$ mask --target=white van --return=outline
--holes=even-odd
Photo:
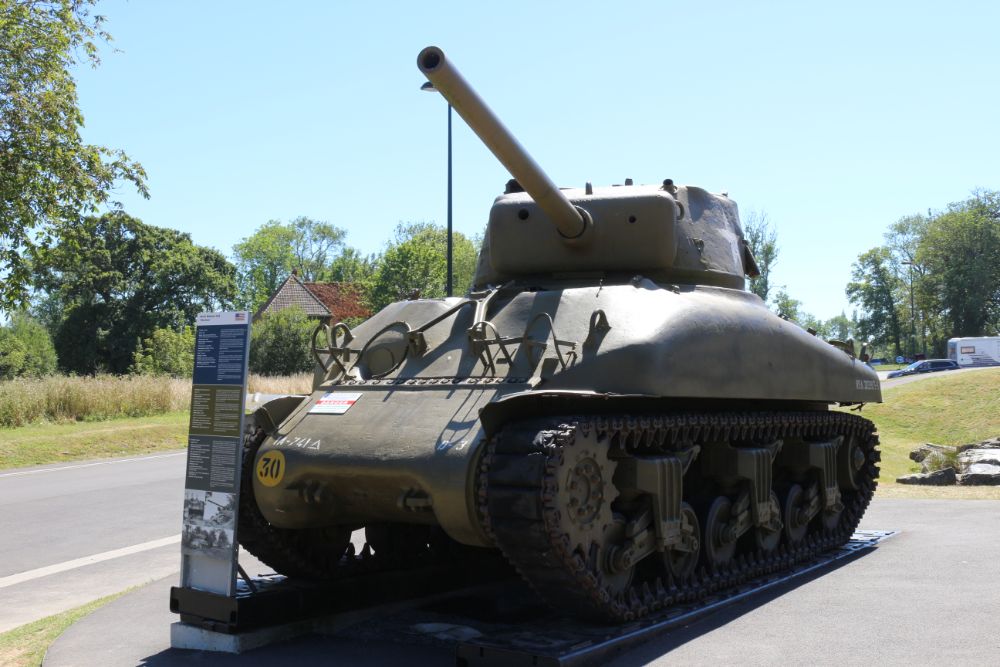
[[[957,362],[959,366],[971,367],[995,366],[1000,365],[1000,337],[968,337],[964,338],[953,338],[948,340],[948,358]]]

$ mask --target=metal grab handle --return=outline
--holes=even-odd
[[[320,323],[313,332],[311,342],[311,352],[314,358],[323,369],[325,374],[328,374],[334,363],[345,377],[349,372],[338,356],[337,352],[345,352],[349,355],[351,350],[347,347],[354,337],[348,326],[342,322],[338,322],[331,328],[328,324]],[[318,347],[316,338],[322,330],[327,343],[325,348]],[[338,332],[343,332],[343,345],[339,347],[337,337]],[[326,363],[322,360],[321,353],[329,355],[330,363]]]
[[[570,352],[566,355],[571,362],[575,362],[577,357],[576,349],[577,343],[572,341],[560,340],[556,334],[554,327],[554,321],[550,314],[542,312],[537,314],[529,323],[525,329],[523,337],[524,344],[528,346],[529,350],[539,347],[543,348],[543,353],[539,361],[544,357],[544,351],[548,346],[547,342],[550,336],[553,340],[557,359],[561,369],[566,369],[569,363],[563,355],[559,346],[564,345],[570,348]],[[547,320],[549,324],[548,333],[545,338],[545,342],[535,341],[528,338],[528,334],[531,329],[538,320],[543,318]],[[537,365],[537,361],[532,365]]]

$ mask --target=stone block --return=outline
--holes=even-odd
[[[943,469],[927,473],[917,473],[900,477],[896,481],[901,484],[909,484],[926,485],[943,486],[954,485],[957,481],[956,470],[952,467],[948,467]]]

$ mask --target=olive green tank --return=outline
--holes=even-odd
[[[629,620],[792,565],[849,538],[875,490],[879,457],[873,424],[852,412],[831,409],[881,401],[878,377],[854,352],[853,342],[824,341],[774,313],[744,285],[758,271],[740,225],[736,204],[729,197],[667,179],[654,184],[558,189],[435,46],[418,55],[418,67],[514,177],[492,207],[472,291],[463,297],[395,302],[353,329],[341,324],[319,327],[313,339],[318,371],[312,395],[267,403],[255,416],[256,429],[247,440],[239,538],[245,547],[282,573],[311,578],[353,576],[349,534],[363,527],[367,533],[366,559],[390,569],[450,552],[458,545],[500,550],[537,591],[558,609],[600,619]]]

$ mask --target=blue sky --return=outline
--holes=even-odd
[[[856,255],[881,242],[886,227],[901,216],[943,208],[979,187],[999,190],[997,123],[1000,3],[597,2],[149,2],[106,0],[98,5],[115,40],[98,69],[80,68],[77,73],[87,141],[124,149],[147,168],[152,196],[148,202],[121,188],[125,209],[147,223],[188,231],[196,242],[226,251],[266,221],[304,215],[346,228],[349,243],[368,253],[379,250],[399,221],[446,220],[446,104],[438,95],[421,92],[415,55],[427,44],[440,46],[558,185],[656,183],[666,178],[730,194],[743,212],[764,211],[777,228],[781,250],[774,277],[807,311],[825,319],[850,308],[843,293]],[[481,232],[492,201],[510,177],[456,115],[454,130],[454,229],[470,235]]]

